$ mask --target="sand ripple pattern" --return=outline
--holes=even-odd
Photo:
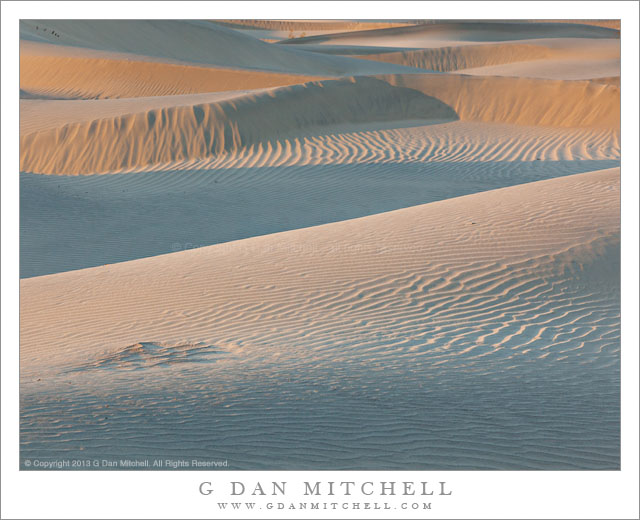
[[[359,77],[306,83],[210,103],[158,108],[136,113],[68,124],[61,127],[21,135],[20,170],[24,172],[63,175],[82,175],[123,171],[170,162],[203,159],[229,153],[239,153],[253,146],[272,146],[281,139],[301,136],[339,125],[421,120],[430,121],[457,120],[530,126],[590,128],[619,133],[620,88],[607,84],[516,78],[488,78],[458,75],[413,74],[372,77]]]
[[[202,343],[170,344],[166,344],[162,342],[141,342],[128,346],[115,353],[100,359],[91,364],[80,367],[76,370],[100,369],[115,370],[140,370],[180,363],[205,363],[215,361],[214,357],[221,352],[211,346]]]
[[[113,263],[359,217],[512,185],[618,166],[620,157],[619,135],[613,131],[524,127],[511,125],[490,125],[457,121],[431,125],[415,122],[399,128],[395,122],[365,131],[358,125],[341,131],[288,138],[207,159],[168,163],[120,175],[52,176],[21,174],[21,277],[28,277]],[[61,203],[68,211],[59,212]]]
[[[22,281],[22,455],[32,457],[110,456],[227,458],[233,469],[616,469],[619,465],[619,269],[618,170],[607,170],[507,188],[358,219],[110,266],[31,279]],[[214,363],[171,363],[134,370],[94,368],[145,349],[141,339],[152,337],[168,345],[212,345],[226,353]],[[151,370],[157,375],[142,379],[133,375]],[[45,330],[33,325],[44,321],[55,324]],[[51,313],[66,318],[56,326]]]

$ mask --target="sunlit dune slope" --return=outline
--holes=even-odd
[[[448,72],[473,67],[548,58],[553,54],[550,49],[540,46],[517,43],[508,43],[506,44],[493,44],[469,45],[453,47],[440,47],[436,48],[363,55],[359,58],[400,64],[443,72]]]
[[[484,21],[221,20],[22,20],[20,50],[20,454],[23,461],[173,459],[226,460],[234,470],[613,470],[620,469],[620,33],[614,22]]]
[[[562,38],[554,39],[525,40],[515,43],[486,43],[451,46],[394,52],[368,53],[359,58],[397,64],[443,72],[460,71],[468,73],[465,69],[476,69],[476,74],[491,75],[527,75],[525,67],[558,68],[555,78],[560,79],[576,79],[576,67],[580,70],[577,74],[582,74],[584,79],[600,75],[603,64],[619,75],[620,49],[618,40],[595,39],[591,40]],[[506,73],[512,70],[512,74],[500,73],[500,65],[515,64],[510,68],[504,67]],[[536,77],[534,73],[529,77]],[[518,71],[517,67],[524,69]]]
[[[283,355],[302,348],[307,356],[321,355],[328,363],[337,358],[333,345],[337,334],[356,337],[353,327],[366,316],[382,318],[388,311],[396,315],[396,323],[434,325],[438,315],[468,306],[470,313],[484,314],[478,298],[507,302],[521,290],[534,291],[545,286],[544,279],[553,271],[581,282],[580,265],[598,256],[607,243],[616,244],[618,231],[619,169],[611,169],[507,188],[318,227],[298,230],[108,266],[21,280],[21,292],[23,377],[32,377],[39,372],[76,366],[149,337],[173,342],[182,339],[244,345],[236,354],[246,361],[276,347]],[[418,359],[454,359],[463,351],[454,349],[449,356],[424,335],[424,348],[378,346],[380,356],[414,355]],[[615,264],[600,273],[591,273],[594,283],[617,274]],[[441,303],[425,313],[424,304],[456,295],[450,307]],[[503,349],[497,340],[488,344],[493,354]],[[318,340],[329,332],[332,339],[328,344]],[[317,339],[303,340],[314,329]],[[541,356],[545,350],[538,350],[529,355]]]
[[[73,123],[88,122],[98,119],[110,118],[165,108],[183,107],[229,100],[249,94],[255,94],[270,90],[266,89],[220,91],[197,94],[175,95],[87,100],[69,99],[20,99],[20,134],[25,135],[36,132],[54,129]]]
[[[216,67],[150,59],[144,56],[76,50],[70,47],[56,46],[26,41],[21,43],[20,66],[20,84],[23,97],[50,99],[87,99],[177,95],[270,87],[303,83],[318,78],[314,76]]]
[[[619,373],[619,171],[611,170],[518,186],[349,221],[103,267],[21,280],[21,448],[25,454],[46,453],[47,457],[161,456],[226,457],[235,469],[614,469],[619,466],[617,387],[611,382]]]
[[[522,126],[476,122],[395,121],[324,127],[314,132],[300,133],[201,159],[148,165],[123,174],[70,176],[21,174],[21,277],[29,277],[125,261],[294,229],[344,220],[508,186],[617,166],[620,158],[620,135],[612,130]],[[60,116],[83,116],[84,101],[60,101]],[[89,102],[110,105],[138,100],[113,100]],[[31,109],[37,113],[39,100]]]
[[[56,129],[31,133],[21,137],[21,171],[42,173],[75,174],[107,172],[130,167],[190,158],[200,158],[226,151],[233,151],[253,143],[307,129],[331,124],[354,123],[408,119],[456,119],[455,113],[443,103],[411,89],[390,86],[387,82],[372,78],[354,78],[343,80],[316,82],[273,90],[264,93],[247,95],[230,100],[184,107],[161,108],[124,116],[66,125]]]
[[[619,87],[587,82],[550,81],[521,78],[489,78],[455,75],[390,75],[377,78],[359,78],[323,81],[275,89],[264,93],[246,95],[230,100],[184,107],[162,108],[121,116],[77,123],[21,136],[20,171],[39,173],[72,174],[102,173],[157,163],[199,158],[235,150],[260,142],[327,125],[397,120],[432,120],[453,119],[531,125],[617,129],[619,125]]]
[[[516,124],[568,127],[589,127],[619,129],[620,115],[620,89],[614,86],[583,81],[572,81],[501,77],[481,77],[458,75],[393,75],[384,77],[390,84],[414,89],[437,99],[450,106],[461,120],[510,123]]]
[[[596,80],[600,78],[606,78],[598,82],[619,85],[620,65],[620,59],[590,60],[568,58],[568,59],[537,60],[524,62],[510,63],[491,66],[484,66],[462,70],[461,73],[470,75],[489,76],[527,77],[545,79],[582,80]]]

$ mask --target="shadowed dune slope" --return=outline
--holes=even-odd
[[[25,457],[167,457],[227,458],[232,469],[619,469],[619,315],[619,173],[615,169],[507,188],[363,218],[103,267],[21,280],[21,453]]]
[[[601,62],[610,62],[612,67],[616,66],[619,75],[620,49],[619,40],[587,39],[578,39],[561,38],[557,39],[546,39],[526,40],[516,43],[488,43],[437,47],[428,49],[410,50],[396,52],[368,53],[357,57],[372,60],[444,72],[484,67],[487,71],[485,75],[492,75],[491,71],[501,65],[523,62],[523,66],[531,61],[541,68],[548,64],[552,68],[556,62],[562,64],[568,79],[572,79],[571,70],[581,65],[586,71],[591,65],[595,70]],[[585,78],[598,76],[599,72],[594,70],[589,77],[588,73]],[[560,74],[556,79],[564,79]]]
[[[379,42],[395,40],[399,41],[408,36],[414,43],[423,40],[427,47],[429,40],[444,41],[475,41],[479,42],[517,40],[544,38],[619,38],[620,30],[603,27],[570,23],[531,23],[509,22],[444,22],[403,27],[380,29],[365,31],[338,33],[286,40],[278,43],[283,44],[329,43],[366,42],[367,40]]]
[[[455,113],[446,105],[415,90],[392,86],[388,83],[375,78],[352,78],[341,80],[309,83],[214,103],[182,107],[165,108],[123,116],[67,125],[57,129],[32,133],[21,137],[21,170],[34,173],[77,174],[109,172],[131,167],[191,158],[200,158],[229,151],[293,132],[340,123],[357,123],[409,119],[456,119]]]
[[[409,25],[414,25],[410,22],[370,22],[354,20],[353,21],[333,20],[252,20],[231,19],[227,20],[213,20],[217,23],[233,28],[244,28],[274,30],[280,31],[282,30],[287,31],[291,30],[300,31],[318,30],[338,32],[339,31],[356,31],[378,29],[394,27],[403,27]]]
[[[620,123],[620,88],[610,85],[593,83],[589,81],[573,81],[502,77],[476,77],[461,75],[393,75],[384,77],[390,84],[414,89],[433,97],[452,107],[461,120],[564,127],[592,127],[618,130]]]
[[[400,120],[440,120],[447,119],[565,127],[593,127],[618,130],[620,89],[606,84],[512,78],[489,78],[458,75],[437,75],[389,75],[376,78],[357,78],[324,81],[279,88],[264,93],[247,95],[224,101],[187,107],[164,108],[111,118],[66,125],[62,127],[21,136],[20,170],[26,172],[56,174],[84,174],[109,172],[157,163],[201,158],[239,149],[257,143],[332,124]]]
[[[49,44],[54,47],[64,46],[97,51],[131,54],[131,59],[145,57],[180,63],[185,62],[191,65],[206,65],[318,76],[352,75],[385,72],[378,66],[372,66],[371,62],[337,56],[327,56],[286,47],[272,45],[217,24],[205,21],[163,20],[22,20],[20,26],[20,38],[24,41]]]
[[[39,131],[55,129],[73,123],[87,122],[164,108],[184,107],[228,100],[250,94],[255,94],[270,90],[266,89],[220,91],[208,93],[141,97],[98,99],[20,99],[20,135],[26,135]]]
[[[279,319],[291,336],[305,335],[315,327],[297,320],[305,315],[329,324],[334,313],[370,310],[370,318],[392,311],[395,302],[413,317],[403,283],[393,284],[394,277],[417,278],[405,288],[419,298],[433,298],[432,289],[473,300],[476,292],[452,288],[472,263],[495,263],[496,267],[533,260],[553,263],[553,256],[583,247],[587,255],[598,255],[598,242],[604,239],[615,241],[619,230],[619,168],[614,168],[495,190],[321,226],[284,232],[188,251],[106,266],[21,280],[22,348],[25,375],[39,368],[67,367],[149,337],[175,341],[188,331],[194,341],[214,341],[256,338],[262,333],[273,339],[271,331]],[[481,272],[476,279],[479,291],[497,290],[493,296],[509,298],[509,291],[501,294],[500,281],[490,281],[489,270],[483,283]],[[437,266],[447,272],[446,279],[431,279],[429,272]],[[416,319],[425,319],[424,310],[418,304]],[[189,319],[190,312],[197,310],[198,320]],[[270,350],[283,342],[266,342]],[[322,350],[331,349],[330,345],[315,345]],[[247,357],[258,353],[247,348]],[[126,330],[116,324],[130,323]],[[555,266],[562,270],[571,266]]]
[[[431,123],[393,121],[386,123],[329,127],[305,135],[297,134],[204,159],[157,164],[123,174],[70,176],[21,174],[20,187],[21,234],[21,277],[29,277],[108,264],[294,229],[345,220],[487,190],[618,166],[620,155],[620,138],[614,131],[504,125],[460,121]],[[136,100],[109,100],[108,105]],[[88,102],[60,102],[64,105]]]
[[[619,19],[606,20],[604,19],[600,20],[596,19],[591,20],[589,19],[581,19],[574,22],[575,23],[604,27],[612,29],[620,30],[621,24]],[[550,20],[528,20],[525,22],[534,23],[566,23],[566,20]]]
[[[621,84],[621,80],[620,76],[615,76],[611,77],[603,77],[593,78],[589,80],[593,82],[598,83],[609,84],[618,87],[619,89]]]
[[[486,44],[436,48],[362,55],[357,57],[364,59],[393,63],[432,70],[440,72],[448,72],[473,67],[548,58],[552,55],[552,51],[545,47],[534,45],[506,43],[508,44]]]
[[[532,469],[620,469],[619,382],[620,336],[619,173],[615,169],[507,188],[363,218],[108,266],[21,280],[21,455],[26,458],[180,457],[227,458],[232,469]]]
[[[23,461],[98,460],[226,460],[230,470],[616,470],[620,468],[620,33],[609,20],[601,24],[530,21],[389,21],[23,20],[20,24],[20,456]]]

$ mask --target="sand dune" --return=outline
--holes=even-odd
[[[232,68],[318,76],[326,76],[381,73],[386,70],[368,61],[316,54],[311,55],[307,52],[284,46],[275,46],[214,23],[202,21],[151,20],[22,20],[20,27],[21,41],[46,44],[52,47],[76,47],[75,55],[91,50],[113,53],[128,53],[133,61],[142,61],[141,56],[170,63],[185,62],[190,65],[209,65]],[[53,55],[60,53],[60,49],[48,51]]]
[[[620,89],[621,80],[620,76],[614,76],[612,77],[598,77],[590,79],[590,81],[597,83],[601,83],[608,84],[616,86]]]
[[[387,52],[379,54],[369,54],[360,56],[361,58],[391,63],[395,63],[443,72],[448,72],[478,66],[483,66],[548,58],[551,57],[552,52],[546,47],[532,45],[507,43],[509,44],[475,45],[470,45],[454,47],[440,47],[432,49],[394,52]]]
[[[347,21],[345,20],[243,20],[239,19],[235,20],[230,19],[228,20],[213,20],[216,22],[232,28],[245,28],[271,30],[287,31],[291,30],[298,31],[311,31],[311,30],[336,32],[349,30],[350,31],[368,30],[413,25],[413,22],[396,21],[374,22],[354,20]]]
[[[506,78],[483,78],[468,76],[422,75],[394,75],[378,78],[357,78],[325,81],[275,89],[265,93],[246,95],[229,100],[183,107],[164,107],[128,115],[68,124],[58,128],[21,135],[20,171],[53,174],[87,174],[108,172],[166,162],[201,158],[226,152],[237,151],[244,147],[328,125],[396,120],[434,120],[453,119],[531,125],[617,129],[619,122],[619,88],[602,84]]]
[[[120,175],[56,176],[23,174],[21,180],[21,276],[29,277],[123,261],[378,213],[496,188],[616,166],[620,158],[619,134],[610,131],[525,127],[458,122],[440,124],[408,123],[402,129],[397,121],[382,125],[330,128],[321,133],[294,136],[203,159],[155,165]]]
[[[199,66],[150,60],[143,56],[107,53],[73,52],[67,47],[57,47],[53,53],[50,45],[34,44],[30,42],[21,47],[20,66],[20,83],[23,97],[50,99],[84,99],[121,98],[151,96],[164,96],[249,89],[296,84],[320,78],[315,76],[271,73],[267,72],[230,69],[208,66]]]
[[[480,77],[457,75],[395,75],[384,77],[390,84],[414,89],[439,100],[451,107],[461,120],[509,123],[513,124],[570,127],[594,127],[618,130],[620,118],[620,89],[614,86],[584,82],[501,77]]]
[[[340,44],[422,48],[441,45],[445,42],[485,42],[550,38],[619,38],[620,31],[605,27],[568,23],[483,22],[445,22],[431,24],[353,32],[338,33],[286,40],[278,43],[302,45],[307,43],[318,44]]]
[[[86,122],[132,114],[165,108],[191,106],[233,99],[249,94],[254,94],[267,91],[266,89],[220,91],[200,94],[182,95],[170,95],[127,98],[114,98],[95,100],[63,100],[21,99],[20,104],[21,115],[20,124],[20,135],[27,135],[31,133],[54,129],[73,123]]]
[[[615,20],[597,20],[581,19],[574,22],[575,23],[605,27],[620,30],[621,24],[619,19]],[[568,20],[555,20],[549,19],[547,20],[528,20],[528,22],[549,23],[566,23]]]
[[[610,170],[508,188],[364,218],[104,267],[21,281],[21,338],[23,413],[23,450],[45,456],[129,456],[225,454],[233,468],[264,467],[283,469],[326,468],[505,468],[553,469],[618,467],[607,423],[617,421],[616,390],[607,379],[618,371],[618,232],[619,172]],[[547,424],[561,424],[546,431],[544,443],[536,435]],[[154,428],[152,417],[163,417],[163,429]],[[513,408],[514,394],[530,394]],[[512,406],[495,408],[509,394]],[[426,427],[431,433],[427,442],[417,433]],[[161,398],[170,383],[171,399]],[[91,427],[77,427],[89,416]],[[581,365],[581,377],[575,377],[575,364]],[[553,398],[557,393],[562,380],[562,399]],[[500,429],[487,428],[499,419]]]
[[[526,77],[548,79],[589,80],[593,79],[619,77],[620,73],[620,59],[606,60],[594,60],[556,59],[554,60],[539,60],[522,63],[513,63],[469,68],[462,71],[463,74],[486,76],[497,76]],[[614,84],[617,82],[607,80],[606,83]]]
[[[22,460],[165,458],[228,460],[230,469],[391,469],[614,470],[620,468],[620,34],[615,22],[470,21],[228,20],[22,20],[20,92],[21,452]]]
[[[154,57],[201,64],[269,69],[273,67],[277,70],[294,66],[297,72],[309,67],[309,60],[301,58],[299,53],[285,52],[216,24],[202,21],[136,20],[86,20],[82,21],[54,20],[30,20],[21,22],[21,39],[52,44]],[[320,68],[322,63],[330,63],[325,60],[318,60],[314,62]],[[286,62],[293,59],[293,63]]]
[[[244,34],[258,38],[264,41],[277,42],[288,39],[329,34],[337,32],[368,30],[413,25],[413,22],[375,22],[328,20],[212,20],[216,23],[224,25]]]
[[[487,43],[396,52],[368,53],[359,56],[360,58],[398,64],[443,72],[460,71],[482,75],[508,75],[536,77],[547,77],[551,79],[587,79],[604,75],[620,75],[620,53],[619,40],[562,39],[553,39],[522,40],[517,43]],[[555,75],[547,76],[535,76],[535,69],[552,69]],[[512,74],[499,73],[506,70]],[[534,70],[527,70],[528,66]]]
[[[184,107],[161,108],[135,114],[66,125],[54,130],[46,130],[21,136],[21,171],[54,174],[85,174],[109,172],[132,167],[185,159],[195,159],[239,149],[249,145],[312,128],[347,122],[357,123],[420,118],[426,120],[456,119],[455,113],[447,106],[437,100],[410,89],[391,86],[386,82],[373,78],[352,78],[344,80],[315,82],[272,90],[264,93],[241,96],[230,100]]]
[[[241,293],[228,301],[264,302],[260,307],[279,294],[262,285],[260,279],[277,283],[276,272],[289,273],[285,276],[288,282],[294,282],[299,271],[306,271],[322,280],[337,280],[338,272],[348,279],[382,274],[394,264],[406,269],[439,265],[461,268],[468,263],[464,250],[473,249],[476,262],[516,262],[553,255],[596,242],[593,236],[614,237],[618,231],[619,169],[610,169],[506,188],[333,224],[287,232],[115,265],[22,280],[25,340],[23,352],[29,364],[44,369],[74,364],[74,360],[87,358],[94,348],[83,332],[82,344],[60,344],[64,335],[47,328],[29,326],[31,321],[43,323],[52,304],[74,305],[77,298],[86,301],[80,312],[89,316],[92,312],[87,299],[124,317],[131,314],[123,294],[96,294],[95,289],[111,290],[122,279],[122,289],[132,295],[127,279],[135,274],[140,291],[149,290],[144,278],[162,284],[192,278],[194,288],[203,282],[232,289],[239,282],[248,283],[249,278],[254,279],[255,291],[264,291],[263,298]],[[118,327],[107,327],[94,322],[94,333],[111,334],[118,338],[132,334],[120,332]],[[298,280],[297,290],[310,291],[309,280]],[[115,316],[95,312],[95,319],[111,321]],[[73,355],[71,359],[55,358],[61,348]],[[171,305],[156,293],[153,297],[160,305]],[[236,261],[250,254],[253,259],[250,263]],[[226,276],[205,276],[212,269]],[[72,321],[89,323],[77,313]],[[192,296],[183,290],[181,299],[188,301]],[[206,303],[212,305],[221,305],[224,295],[220,293],[220,301]],[[139,309],[139,314],[152,316],[148,309]],[[34,339],[43,337],[36,349]],[[131,302],[143,299],[144,291]],[[263,268],[271,264],[271,275]],[[210,316],[210,324],[219,323]],[[109,306],[108,301],[121,304]],[[311,262],[312,253],[317,259]]]

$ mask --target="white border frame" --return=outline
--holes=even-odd
[[[2,2],[2,248],[2,518],[217,518],[222,514],[214,505],[220,499],[198,495],[198,486],[203,480],[212,481],[214,489],[227,489],[229,480],[260,481],[287,480],[291,489],[304,480],[447,481],[454,494],[450,497],[433,497],[431,511],[406,516],[441,518],[638,518],[638,109],[638,2],[367,2],[82,2]],[[617,472],[265,472],[258,475],[254,472],[18,472],[18,346],[19,342],[18,191],[18,19],[25,18],[276,18],[456,19],[463,13],[465,19],[622,19],[622,349],[622,470]],[[381,511],[307,513],[305,517],[318,518],[348,514],[353,518],[383,518],[389,515]],[[272,518],[302,518],[304,511],[259,510],[253,517]],[[246,518],[249,513],[242,510],[230,518]],[[392,514],[400,519],[400,510]]]

